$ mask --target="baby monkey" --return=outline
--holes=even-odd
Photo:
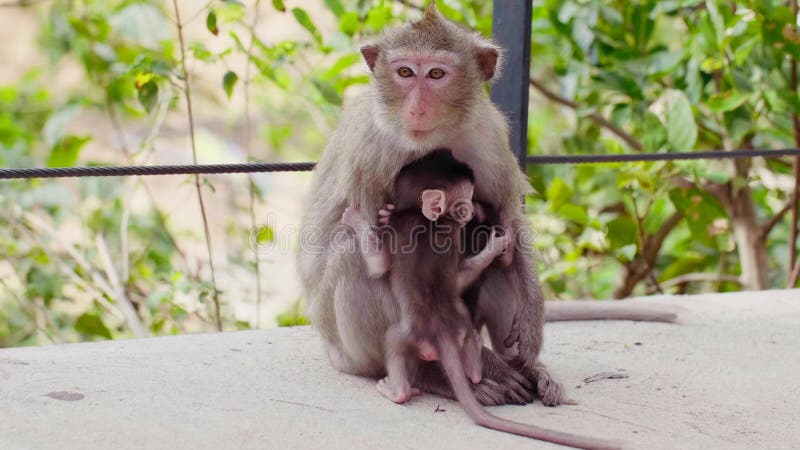
[[[400,306],[400,321],[389,328],[385,336],[385,351],[387,376],[377,383],[377,389],[393,402],[402,403],[420,392],[410,384],[419,360],[440,360],[457,399],[471,418],[479,425],[505,432],[576,447],[598,449],[619,448],[614,444],[507,420],[488,413],[477,400],[470,384],[481,381],[480,355],[482,343],[460,296],[497,257],[507,250],[511,242],[510,237],[493,232],[488,237],[486,246],[475,255],[465,259],[461,246],[465,226],[473,217],[477,208],[473,202],[474,176],[470,167],[456,160],[449,150],[437,150],[402,168],[395,181],[394,206],[381,212],[379,223],[387,225],[375,231],[359,211],[347,207],[341,221],[352,228],[361,239],[360,246],[371,276],[380,276],[389,271],[391,289]]]
[[[395,181],[395,201],[379,212],[379,223],[384,226],[375,232],[361,212],[347,207],[341,221],[352,228],[360,238],[360,246],[370,276],[381,276],[391,269],[390,284],[401,307],[401,320],[387,331],[385,338],[387,376],[377,382],[377,388],[384,396],[397,403],[403,403],[420,392],[410,385],[417,359],[432,361],[440,359],[439,348],[445,335],[457,343],[458,357],[466,375],[474,384],[481,381],[480,355],[482,342],[459,295],[475,281],[494,259],[506,251],[510,242],[510,237],[492,232],[480,252],[468,258],[463,257],[463,228],[475,215],[484,216],[484,207],[473,203],[474,175],[468,166],[454,159],[450,150],[437,150],[403,168]]]

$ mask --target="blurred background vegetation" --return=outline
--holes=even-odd
[[[369,82],[357,48],[359,40],[420,15],[422,0],[283,0],[243,1],[0,0],[0,166],[11,167],[317,160],[337,119],[343,100]],[[293,173],[223,176],[0,181],[0,347],[306,323],[293,264],[299,214],[310,175]],[[795,147],[800,137],[795,59],[800,51],[796,9],[787,1],[614,0],[534,0],[529,148],[530,154],[589,154]],[[791,158],[736,162],[701,161],[569,166],[529,166],[528,173],[537,192],[526,200],[536,236],[542,279],[550,299],[605,299],[657,293],[687,293],[791,286],[794,241],[792,195],[797,183]],[[492,2],[480,0],[436,0],[442,14],[491,36]]]

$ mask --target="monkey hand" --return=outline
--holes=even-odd
[[[379,210],[378,215],[378,224],[382,226],[388,225],[390,219],[395,207],[392,203],[387,203],[383,209]]]
[[[362,214],[356,208],[348,206],[344,211],[341,218],[341,222],[345,225],[349,226],[357,232],[358,232],[369,225],[366,220]]]
[[[507,234],[501,234],[495,231],[490,237],[486,245],[486,248],[489,256],[493,259],[498,257],[502,258],[508,253],[511,242],[510,236]],[[508,264],[504,264],[504,266]]]

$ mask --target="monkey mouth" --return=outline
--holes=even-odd
[[[435,128],[431,128],[427,129],[412,129],[408,130],[409,135],[414,139],[420,140],[425,139],[431,136],[435,130]]]

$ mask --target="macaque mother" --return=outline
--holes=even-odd
[[[351,236],[339,225],[343,210],[350,204],[376,221],[378,211],[391,197],[395,177],[403,166],[435,149],[449,148],[456,158],[468,164],[475,172],[475,200],[495,207],[500,213],[502,227],[515,237],[514,250],[484,273],[474,314],[477,327],[486,326],[494,349],[482,351],[483,380],[473,388],[483,404],[530,403],[534,391],[546,406],[560,404],[563,392],[539,361],[544,319],[543,298],[532,258],[529,227],[522,212],[521,199],[530,186],[509,149],[507,121],[485,95],[484,84],[498,76],[502,50],[478,34],[443,18],[433,6],[427,8],[422,19],[389,31],[373,43],[360,48],[373,77],[368,89],[348,104],[316,170],[301,230],[299,269],[313,325],[319,330],[332,365],[341,372],[372,377],[384,376],[384,333],[401,315],[386,278],[369,278],[363,259],[345,243]],[[452,396],[451,390],[437,363],[421,366],[414,385],[426,391]]]

